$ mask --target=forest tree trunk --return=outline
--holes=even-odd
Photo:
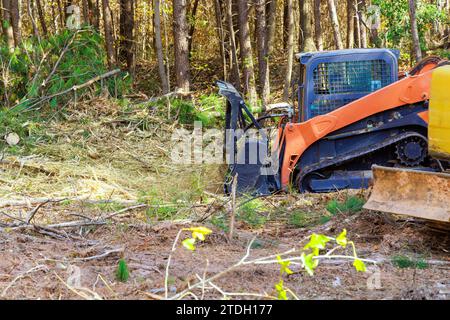
[[[269,82],[268,55],[268,45],[267,41],[268,35],[266,23],[266,5],[265,0],[256,0],[255,8],[256,22],[256,34],[258,57],[258,71],[259,93],[262,100],[264,107],[268,100],[269,94],[268,90]]]
[[[235,33],[233,17],[233,0],[227,0],[226,7],[226,11],[229,37],[230,41],[231,61],[231,76],[230,81],[239,92],[241,89],[240,74],[238,58],[237,53],[237,47]]]
[[[412,46],[415,62],[418,63],[422,58],[422,54],[420,46],[420,42],[417,23],[416,14],[416,5],[415,0],[409,0],[409,10],[410,20],[412,39]]]
[[[188,31],[187,16],[187,5],[186,0],[173,0],[173,28],[174,40],[175,62],[176,87],[183,92],[190,92],[190,71],[189,56]]]
[[[11,16],[11,22],[13,29],[13,34],[16,47],[17,46],[19,46],[21,42],[21,24],[20,11],[19,4],[18,0],[11,0],[10,4]]]
[[[321,25],[321,13],[320,8],[321,4],[321,0],[314,0],[314,14],[315,40],[316,46],[319,51],[323,51],[322,26]]]
[[[36,23],[35,16],[35,5],[33,1],[34,0],[28,0],[27,3],[27,11],[29,18],[30,18],[34,36],[38,39],[40,39],[39,31]]]
[[[162,40],[161,32],[160,9],[160,0],[154,0],[154,28],[155,36],[154,34],[155,42],[155,46],[158,64],[158,70],[161,81],[163,94],[167,94],[169,91],[169,86],[166,71],[165,72],[164,58]]]
[[[253,56],[251,44],[249,25],[248,18],[248,4],[247,0],[237,0],[238,14],[238,18],[240,30],[239,31],[240,49],[241,61],[243,65],[244,92],[248,99],[251,106],[255,107],[257,98],[255,86],[255,80],[253,60]]]
[[[223,19],[224,17],[223,12],[223,8],[222,3],[218,0],[214,0],[214,7],[216,22],[216,26],[218,38],[219,40],[220,52],[222,60],[223,79],[228,82],[227,60],[225,45],[228,41],[225,38],[223,23]]]
[[[3,20],[4,18],[3,24],[3,28],[4,36],[10,52],[14,50],[15,45],[14,38],[14,34],[12,25],[11,20],[11,0],[3,0]]]
[[[328,0],[329,12],[332,25],[334,38],[337,49],[341,50],[342,49],[344,48],[340,32],[340,29],[338,17],[334,0]]]
[[[313,34],[313,20],[314,12],[312,0],[300,0],[300,26],[301,30],[300,35],[300,52],[311,52],[317,50],[315,44]]]
[[[46,24],[44,11],[41,2],[41,0],[36,0],[36,4],[39,17],[39,19],[43,34],[45,37],[48,33],[47,24]]]
[[[365,0],[357,0],[358,12],[359,27],[360,33],[361,48],[366,48],[368,47],[367,40],[367,32],[365,24],[364,26],[365,16],[365,9],[366,7]]]
[[[289,91],[291,86],[292,70],[293,66],[294,44],[294,19],[293,4],[293,0],[285,0],[287,4],[288,20],[288,26],[287,30],[288,34],[287,41],[287,47],[288,55],[287,59],[284,83],[283,98],[287,102],[289,98]]]
[[[199,1],[200,0],[194,0],[194,1],[190,17],[191,19],[191,23],[189,28],[188,45],[188,50],[190,56],[192,50],[193,38],[195,30],[195,23],[197,12]]]
[[[133,0],[120,0],[120,38],[119,59],[126,62],[127,69],[131,76],[134,77],[135,71],[135,63],[134,40],[134,5]]]
[[[355,16],[354,12],[354,8],[353,4],[354,0],[347,0],[347,48],[351,49],[352,48],[354,47],[354,21],[354,16]]]
[[[107,57],[108,64],[110,69],[116,64],[115,59],[114,42],[112,28],[112,19],[111,12],[109,6],[109,0],[102,0],[103,17],[105,37],[105,42]]]

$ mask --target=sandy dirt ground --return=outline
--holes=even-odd
[[[330,201],[344,198],[346,192],[321,195],[304,195],[294,194],[274,196],[262,200],[262,208],[251,209],[248,221],[258,222],[261,215],[266,222],[256,227],[238,218],[234,238],[229,240],[226,233],[211,218],[229,213],[229,200],[221,195],[223,173],[217,167],[193,166],[174,166],[170,161],[170,135],[177,123],[162,122],[154,108],[137,108],[123,111],[119,105],[102,99],[76,107],[64,122],[50,122],[45,126],[46,138],[35,145],[30,155],[2,157],[0,163],[0,299],[159,299],[165,296],[165,270],[174,240],[179,229],[200,224],[214,231],[193,253],[178,244],[172,258],[168,281],[168,297],[176,296],[198,280],[197,275],[211,277],[232,266],[246,254],[249,241],[255,237],[249,259],[281,253],[294,247],[303,248],[306,238],[314,232],[334,237],[345,228],[357,247],[359,257],[378,261],[376,265],[367,263],[367,273],[356,272],[351,260],[322,260],[313,277],[293,266],[294,275],[283,276],[285,286],[295,292],[299,299],[450,299],[450,251],[449,233],[435,230],[422,222],[364,210],[354,214],[330,215],[325,208]],[[215,299],[224,298],[220,290],[238,294],[231,297],[242,299],[276,295],[275,285],[280,279],[280,265],[276,264],[242,266],[214,280],[215,288],[204,288],[204,298]],[[392,263],[392,258],[400,255],[427,261],[426,268],[399,268]],[[115,278],[119,259],[126,259],[130,273],[129,281],[122,283]],[[87,203],[87,198],[96,201],[108,199],[114,202],[109,207],[95,203]],[[148,206],[159,206],[158,213],[149,218]],[[301,221],[296,225],[289,221],[294,213],[300,214]],[[202,288],[194,290],[188,299],[202,296]],[[73,200],[46,203],[42,198]],[[358,192],[365,200],[370,191]],[[19,201],[24,199],[39,199],[34,203]]]
[[[231,266],[243,257],[250,239],[257,236],[249,257],[259,257],[282,252],[297,245],[313,232],[334,236],[344,228],[348,230],[349,236],[355,243],[360,257],[378,261],[377,266],[368,264],[368,272],[356,272],[351,263],[342,260],[322,261],[313,277],[302,271],[284,277],[285,286],[297,294],[300,299],[450,299],[450,262],[448,233],[436,230],[420,222],[409,220],[396,221],[389,215],[364,211],[348,217],[334,216],[331,221],[313,228],[294,228],[284,223],[274,222],[267,224],[256,232],[251,230],[244,224],[238,223],[235,238],[230,242],[224,232],[209,225],[215,231],[193,253],[179,245],[173,255],[168,281],[169,297],[181,292],[197,281],[195,274],[211,276]],[[105,225],[60,229],[57,234],[38,232],[32,228],[0,228],[0,295],[2,299],[157,299],[164,296],[164,275],[168,257],[174,240],[180,228],[186,227],[185,222],[161,222],[153,224],[142,223],[142,209],[138,208],[117,216],[114,220]],[[274,286],[279,280],[279,264],[242,266],[214,281],[215,285],[228,292],[276,295]],[[49,204],[40,209],[36,224],[44,220],[54,223],[74,220],[74,215],[93,216],[87,209],[81,215],[78,205]],[[429,264],[425,269],[395,267],[391,261],[391,256],[402,253],[411,256],[422,256]],[[118,262],[122,257],[127,261],[131,276],[126,283],[117,281],[115,275]],[[219,299],[223,297],[217,290],[206,288],[204,294],[205,299]],[[11,207],[8,212],[20,211],[24,208]],[[201,289],[192,290],[197,297],[201,297]],[[252,296],[235,296],[240,299],[248,299]]]

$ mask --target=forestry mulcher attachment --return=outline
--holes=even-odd
[[[225,156],[228,166],[224,192],[229,193],[235,180],[237,194],[265,195],[293,188],[301,192],[330,192],[338,190],[367,188],[375,175],[374,195],[366,207],[396,213],[406,213],[426,218],[449,221],[450,177],[444,172],[450,168],[448,160],[450,140],[450,66],[448,62],[437,57],[426,58],[408,73],[398,74],[398,51],[387,49],[357,49],[323,52],[303,53],[296,56],[300,65],[296,104],[280,104],[268,110],[259,118],[254,117],[238,92],[230,83],[218,81],[219,91],[227,100],[225,143]],[[269,118],[278,119],[278,125],[273,142],[269,138],[272,134],[262,126]],[[417,187],[417,192],[401,193],[407,189],[406,185]],[[404,195],[395,199],[394,190]],[[404,199],[402,203],[391,204],[396,199]],[[382,171],[387,179],[380,179]],[[427,211],[427,205],[434,207]]]

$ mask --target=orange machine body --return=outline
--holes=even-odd
[[[284,189],[288,186],[293,172],[301,156],[311,145],[333,132],[372,115],[385,111],[391,110],[404,105],[417,103],[428,99],[430,93],[432,70],[426,69],[413,76],[406,77],[377,91],[352,102],[327,114],[318,116],[304,122],[298,123],[287,123],[285,129],[283,130],[279,141],[285,143],[284,153],[281,171],[281,185]],[[421,114],[422,119],[428,122],[428,111]]]

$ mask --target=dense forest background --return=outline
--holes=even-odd
[[[328,193],[301,193],[294,182],[283,192],[266,197],[224,195],[224,180],[229,178],[227,165],[204,161],[215,151],[223,152],[220,144],[226,117],[225,99],[218,94],[214,82],[224,78],[245,94],[253,113],[261,113],[294,95],[299,72],[294,54],[306,51],[386,47],[400,50],[400,71],[406,71],[430,54],[450,59],[450,0],[4,0],[0,0],[0,253],[0,299],[223,299],[238,298],[285,299],[450,299],[448,226],[440,230],[437,223],[363,209],[371,190],[344,190]],[[444,200],[438,186],[430,182],[429,192]],[[391,184],[401,191],[409,186],[404,178]],[[264,129],[278,124],[277,118],[264,120]],[[187,163],[179,164],[172,156],[180,151]],[[365,134],[373,128],[372,120],[367,122],[367,130],[351,131]],[[364,167],[374,158],[363,156]],[[201,121],[204,130],[198,130],[196,121]],[[412,202],[416,213],[418,200]],[[429,214],[440,211],[433,207]]]
[[[55,106],[61,103],[62,93],[95,77],[117,68],[126,71],[104,79],[112,94],[119,95],[134,85],[135,92],[142,92],[149,97],[172,92],[186,92],[211,90],[214,80],[223,79],[229,81],[246,94],[252,105],[256,102],[268,103],[282,95],[287,99],[295,68],[295,52],[352,48],[386,47],[401,49],[401,67],[409,67],[426,55],[435,54],[449,57],[449,0],[193,0],[83,0],[75,1],[53,0],[2,0],[1,16],[3,31],[0,53],[1,72],[0,103],[5,106],[32,107],[45,102]]]

